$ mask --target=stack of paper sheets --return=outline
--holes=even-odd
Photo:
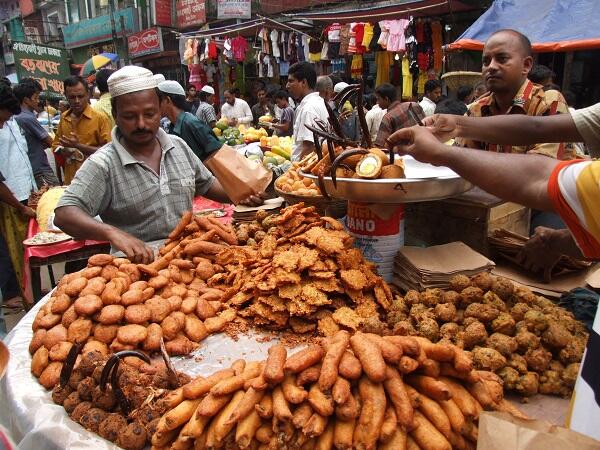
[[[496,264],[460,241],[452,243],[424,248],[407,246],[400,249],[395,259],[394,268],[393,284],[403,291],[414,289],[420,291],[429,288],[440,288],[445,289],[449,287],[449,281],[453,276],[462,274],[470,277],[483,271],[490,271]]]
[[[264,204],[260,206],[256,207],[252,207],[241,205],[237,205],[234,210],[233,215],[233,221],[237,223],[250,222],[254,221],[257,211],[262,210],[266,210],[270,214],[278,214],[284,203],[284,199],[280,197],[271,199],[265,200]]]

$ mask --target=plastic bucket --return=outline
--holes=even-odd
[[[387,282],[392,282],[394,260],[398,251],[404,244],[404,204],[388,205],[369,205],[361,203],[348,202],[348,210],[345,222],[347,230],[355,239],[354,245],[362,251],[366,259],[376,264],[380,276]]]

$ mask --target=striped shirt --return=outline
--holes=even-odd
[[[553,90],[544,91],[543,87],[526,79],[513,99],[512,104],[506,114],[522,114],[532,116],[545,116],[557,114],[568,114],[569,112],[565,99],[559,91]],[[535,153],[563,160],[569,160],[577,157],[573,143],[544,143],[526,146],[515,146],[489,143],[461,138],[457,138],[454,145],[483,150],[506,153]],[[487,93],[469,105],[466,115],[474,117],[484,117],[500,115],[493,93]]]
[[[191,209],[194,196],[206,194],[215,179],[184,141],[159,129],[157,135],[162,151],[159,175],[143,162],[136,160],[124,147],[121,134],[115,126],[112,135],[112,142],[102,147],[86,160],[59,201],[57,208],[65,206],[76,206],[92,217],[99,215],[104,222],[114,226],[146,242],[164,239],[176,225],[184,211]]]
[[[214,107],[208,103],[201,101],[196,111],[196,117],[210,126],[211,122],[216,121],[217,119]]]

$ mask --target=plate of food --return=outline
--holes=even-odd
[[[61,232],[51,232],[43,231],[38,233],[32,237],[27,239],[23,241],[23,244],[29,246],[39,246],[50,245],[70,240],[72,237],[65,233]]]

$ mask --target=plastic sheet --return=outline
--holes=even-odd
[[[76,450],[93,448],[99,450],[115,450],[119,447],[86,430],[69,418],[62,406],[53,403],[50,392],[44,389],[30,371],[31,358],[28,349],[33,332],[31,326],[38,311],[49,298],[50,293],[33,307],[7,336],[5,342],[10,351],[10,359],[5,377],[0,382],[0,422],[6,427],[21,450],[52,450],[65,449]],[[245,335],[240,335],[237,341],[222,333],[210,336],[201,343],[201,347],[189,356],[172,358],[176,368],[191,375],[208,375],[224,367],[228,367],[234,360],[242,358],[248,361],[264,359],[272,342],[257,342],[258,334],[252,331]]]

